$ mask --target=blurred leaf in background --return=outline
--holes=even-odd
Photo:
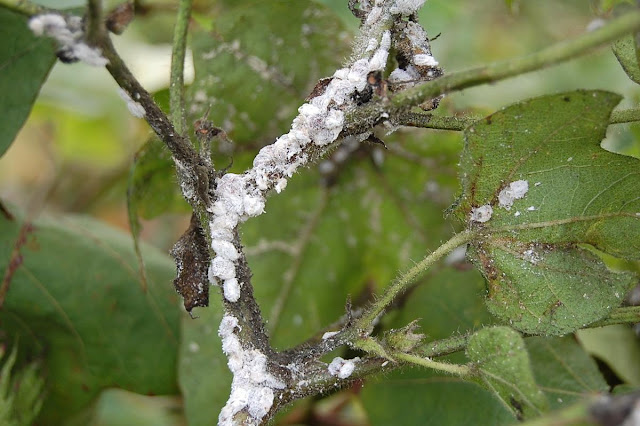
[[[0,6],[0,41],[0,73],[0,126],[0,157],[4,154],[11,144],[27,118],[41,87],[56,59],[53,44],[50,40],[36,37],[27,25],[27,18]]]
[[[3,302],[0,321],[8,339],[20,343],[21,357],[42,357],[47,393],[39,420],[49,424],[58,424],[88,408],[101,391],[108,387],[117,387],[144,394],[172,394],[177,392],[176,376],[177,350],[179,338],[177,296],[169,284],[175,269],[168,257],[149,247],[144,250],[148,268],[149,284],[147,292],[143,292],[134,269],[130,237],[94,220],[78,217],[55,221],[49,220],[30,221],[13,212],[13,218],[0,217],[0,249]]]

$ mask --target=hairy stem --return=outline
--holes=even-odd
[[[471,334],[465,334],[463,335],[458,335],[439,340],[429,342],[425,344],[417,350],[421,356],[428,357],[433,357],[442,356],[461,351],[465,349]]]
[[[394,119],[394,123],[405,126],[443,130],[462,131],[481,117],[466,117],[444,116],[440,116],[429,113],[408,111],[399,113]]]
[[[441,116],[423,112],[413,111],[401,111],[394,119],[394,124],[412,127],[427,128],[441,130],[462,131],[475,122],[483,118],[478,116]],[[633,122],[640,121],[640,108],[631,108],[633,109],[617,110],[612,112],[610,119],[609,124],[629,123]]]
[[[520,58],[498,62],[466,71],[451,74],[404,91],[396,96],[391,100],[392,108],[399,111],[409,105],[416,105],[424,101],[446,93],[501,80],[536,70],[581,56],[589,52],[596,47],[612,42],[627,34],[640,30],[640,11],[634,11],[611,21],[599,29],[585,34],[573,40],[562,42],[538,52]]]
[[[402,352],[393,352],[392,355],[395,359],[409,363],[418,365],[459,376],[464,377],[471,375],[472,371],[467,365],[459,365],[436,361],[433,361],[432,359]]]
[[[174,32],[172,55],[170,81],[170,116],[177,133],[182,135],[186,129],[186,122],[184,114],[184,67],[188,27],[192,6],[192,0],[180,0],[178,10]]]
[[[17,13],[22,14],[26,16],[31,16],[43,13],[48,11],[49,9],[43,7],[43,6],[24,0],[0,0],[0,5],[9,9]]]
[[[592,328],[601,327],[610,325],[621,324],[640,323],[640,306],[629,306],[625,307],[622,307],[615,309],[610,313],[608,317],[604,319],[591,324],[587,327]]]
[[[346,129],[346,133],[359,133],[364,128],[371,128],[380,118],[381,114],[387,113],[392,119],[402,112],[427,100],[435,98],[443,94],[498,81],[511,77],[537,70],[587,54],[595,48],[612,42],[629,33],[640,31],[640,11],[633,11],[609,22],[598,30],[584,34],[577,38],[554,45],[535,53],[522,57],[508,60],[500,61],[484,66],[446,75],[436,79],[418,85],[395,95],[386,102],[380,101],[370,103],[366,106],[354,110],[347,114],[346,120],[349,124]]]
[[[369,334],[377,317],[389,306],[394,299],[412,285],[415,280],[427,270],[436,262],[457,247],[467,243],[477,236],[475,232],[466,230],[455,235],[437,249],[395,280],[377,300],[371,304],[360,318],[354,323],[354,327],[357,332],[365,332]]]
[[[610,124],[628,123],[633,122],[640,121],[640,108],[631,108],[633,109],[619,110],[613,111],[610,118]]]

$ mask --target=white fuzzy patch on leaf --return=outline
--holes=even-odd
[[[493,208],[489,205],[484,205],[476,208],[472,208],[470,218],[471,221],[480,223],[484,223],[490,220],[493,213]]]
[[[529,189],[528,181],[524,180],[519,180],[510,183],[509,185],[501,190],[498,196],[499,206],[507,210],[510,210],[515,200],[523,198],[527,193]]]

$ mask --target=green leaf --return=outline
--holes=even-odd
[[[218,300],[213,300],[208,308],[194,308],[197,318],[193,319],[184,314],[182,320],[182,337],[179,354],[179,383],[184,399],[186,417],[190,426],[205,426],[216,424],[220,412],[229,397],[231,387],[232,375],[227,366],[227,357],[222,353],[221,341],[216,329],[222,318],[223,311]]]
[[[96,404],[95,416],[90,423],[94,426],[171,426],[186,425],[182,412],[182,402],[180,396],[151,396],[141,395],[117,389],[108,389],[103,392]]]
[[[50,39],[36,37],[27,26],[27,18],[5,8],[0,7],[0,65],[0,129],[0,157],[4,154],[27,118],[38,93],[56,59],[53,45]]]
[[[348,34],[343,28],[340,20],[327,8],[315,2],[303,2],[279,0],[260,1],[226,2],[221,8],[216,4],[212,31],[195,30],[192,36],[195,80],[189,91],[192,105],[192,119],[200,118],[211,105],[210,119],[217,125],[222,127],[236,143],[271,143],[273,138],[287,130],[299,107],[320,78],[331,75],[346,55],[348,45],[344,42]]]
[[[485,286],[483,278],[475,269],[463,270],[447,267],[437,271],[421,280],[417,288],[410,293],[401,309],[390,322],[390,327],[398,327],[416,318],[420,318],[420,329],[428,335],[430,339],[444,339],[455,333],[463,333],[475,330],[492,322],[492,318],[486,309],[481,297],[484,291]]]
[[[176,363],[178,339],[178,299],[170,284],[176,269],[166,255],[145,246],[149,280],[147,291],[143,291],[135,271],[135,262],[129,236],[93,220],[78,217],[59,220],[41,220],[36,222],[2,217],[0,221],[0,256],[3,260],[0,275],[4,277],[3,288],[5,298],[0,317],[3,329],[13,339],[19,337],[22,345],[29,346],[25,356],[42,356],[47,379],[47,395],[39,421],[45,424],[57,424],[86,408],[105,387],[117,387],[144,394],[164,394],[176,392]]]
[[[403,372],[394,373],[390,376],[368,381],[362,390],[362,400],[369,416],[369,420],[372,425],[388,425],[399,424],[408,425],[431,424],[444,426],[483,425],[507,425],[515,423],[515,419],[509,410],[496,398],[490,393],[476,384],[451,377],[444,377],[413,369]]]
[[[184,199],[176,182],[175,168],[169,152],[157,138],[151,138],[136,154],[134,162],[130,169],[127,187],[127,208],[129,223],[132,233],[135,254],[138,261],[138,268],[140,272],[140,278],[145,288],[147,284],[146,271],[140,245],[139,237],[141,230],[141,225],[139,221],[139,217],[150,219],[162,214],[190,211],[190,207]]]
[[[638,52],[638,48],[635,35],[630,35],[614,43],[612,46],[613,51],[620,64],[631,80],[640,85],[640,70]]]
[[[536,384],[531,368],[529,357],[523,340],[519,333],[508,327],[492,327],[480,330],[471,337],[466,349],[467,356],[474,365],[480,376],[478,381],[495,394],[511,410],[518,419],[528,419],[538,416],[547,409],[547,402],[545,396]]]
[[[533,337],[525,340],[536,382],[546,395],[552,410],[562,408],[587,396],[608,391],[608,386],[601,374],[595,361],[579,346],[572,335],[563,338],[553,337],[555,338]]]
[[[630,385],[640,386],[640,341],[629,326],[621,325],[616,325],[602,328],[579,330],[577,333],[577,337],[587,352],[603,361],[622,379]]]
[[[145,219],[151,219],[161,214],[174,213],[185,213],[191,210],[181,194],[177,182],[174,165],[169,150],[157,139],[152,137],[136,154],[135,160],[131,168],[128,185],[128,204],[129,214],[136,214]]]
[[[471,244],[469,254],[488,280],[488,308],[496,316],[522,331],[533,334],[566,334],[604,317],[622,302],[626,292],[634,283],[634,275],[610,271],[601,260],[582,245],[589,245],[613,256],[631,260],[640,259],[640,199],[636,192],[640,184],[640,163],[637,159],[607,152],[599,147],[607,126],[610,112],[620,99],[618,95],[600,91],[578,91],[528,100],[504,109],[476,123],[465,132],[466,145],[462,155],[463,193],[455,209],[455,214],[471,228],[483,228],[481,236]],[[509,205],[503,201],[512,185],[528,184],[528,190]],[[493,213],[487,222],[479,223],[470,219],[473,210],[492,207]]]
[[[610,13],[613,8],[619,5],[623,5],[625,4],[630,5],[634,5],[634,0],[599,0],[598,5],[597,5],[599,9],[601,14]]]

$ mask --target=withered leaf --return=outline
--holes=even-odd
[[[187,230],[174,245],[170,253],[175,261],[177,269],[177,277],[173,280],[174,287],[179,294],[183,297],[185,310],[190,314],[194,307],[204,307],[208,306],[209,300],[209,285],[207,272],[210,261],[210,257],[205,236],[196,215],[192,214],[190,225]]]

